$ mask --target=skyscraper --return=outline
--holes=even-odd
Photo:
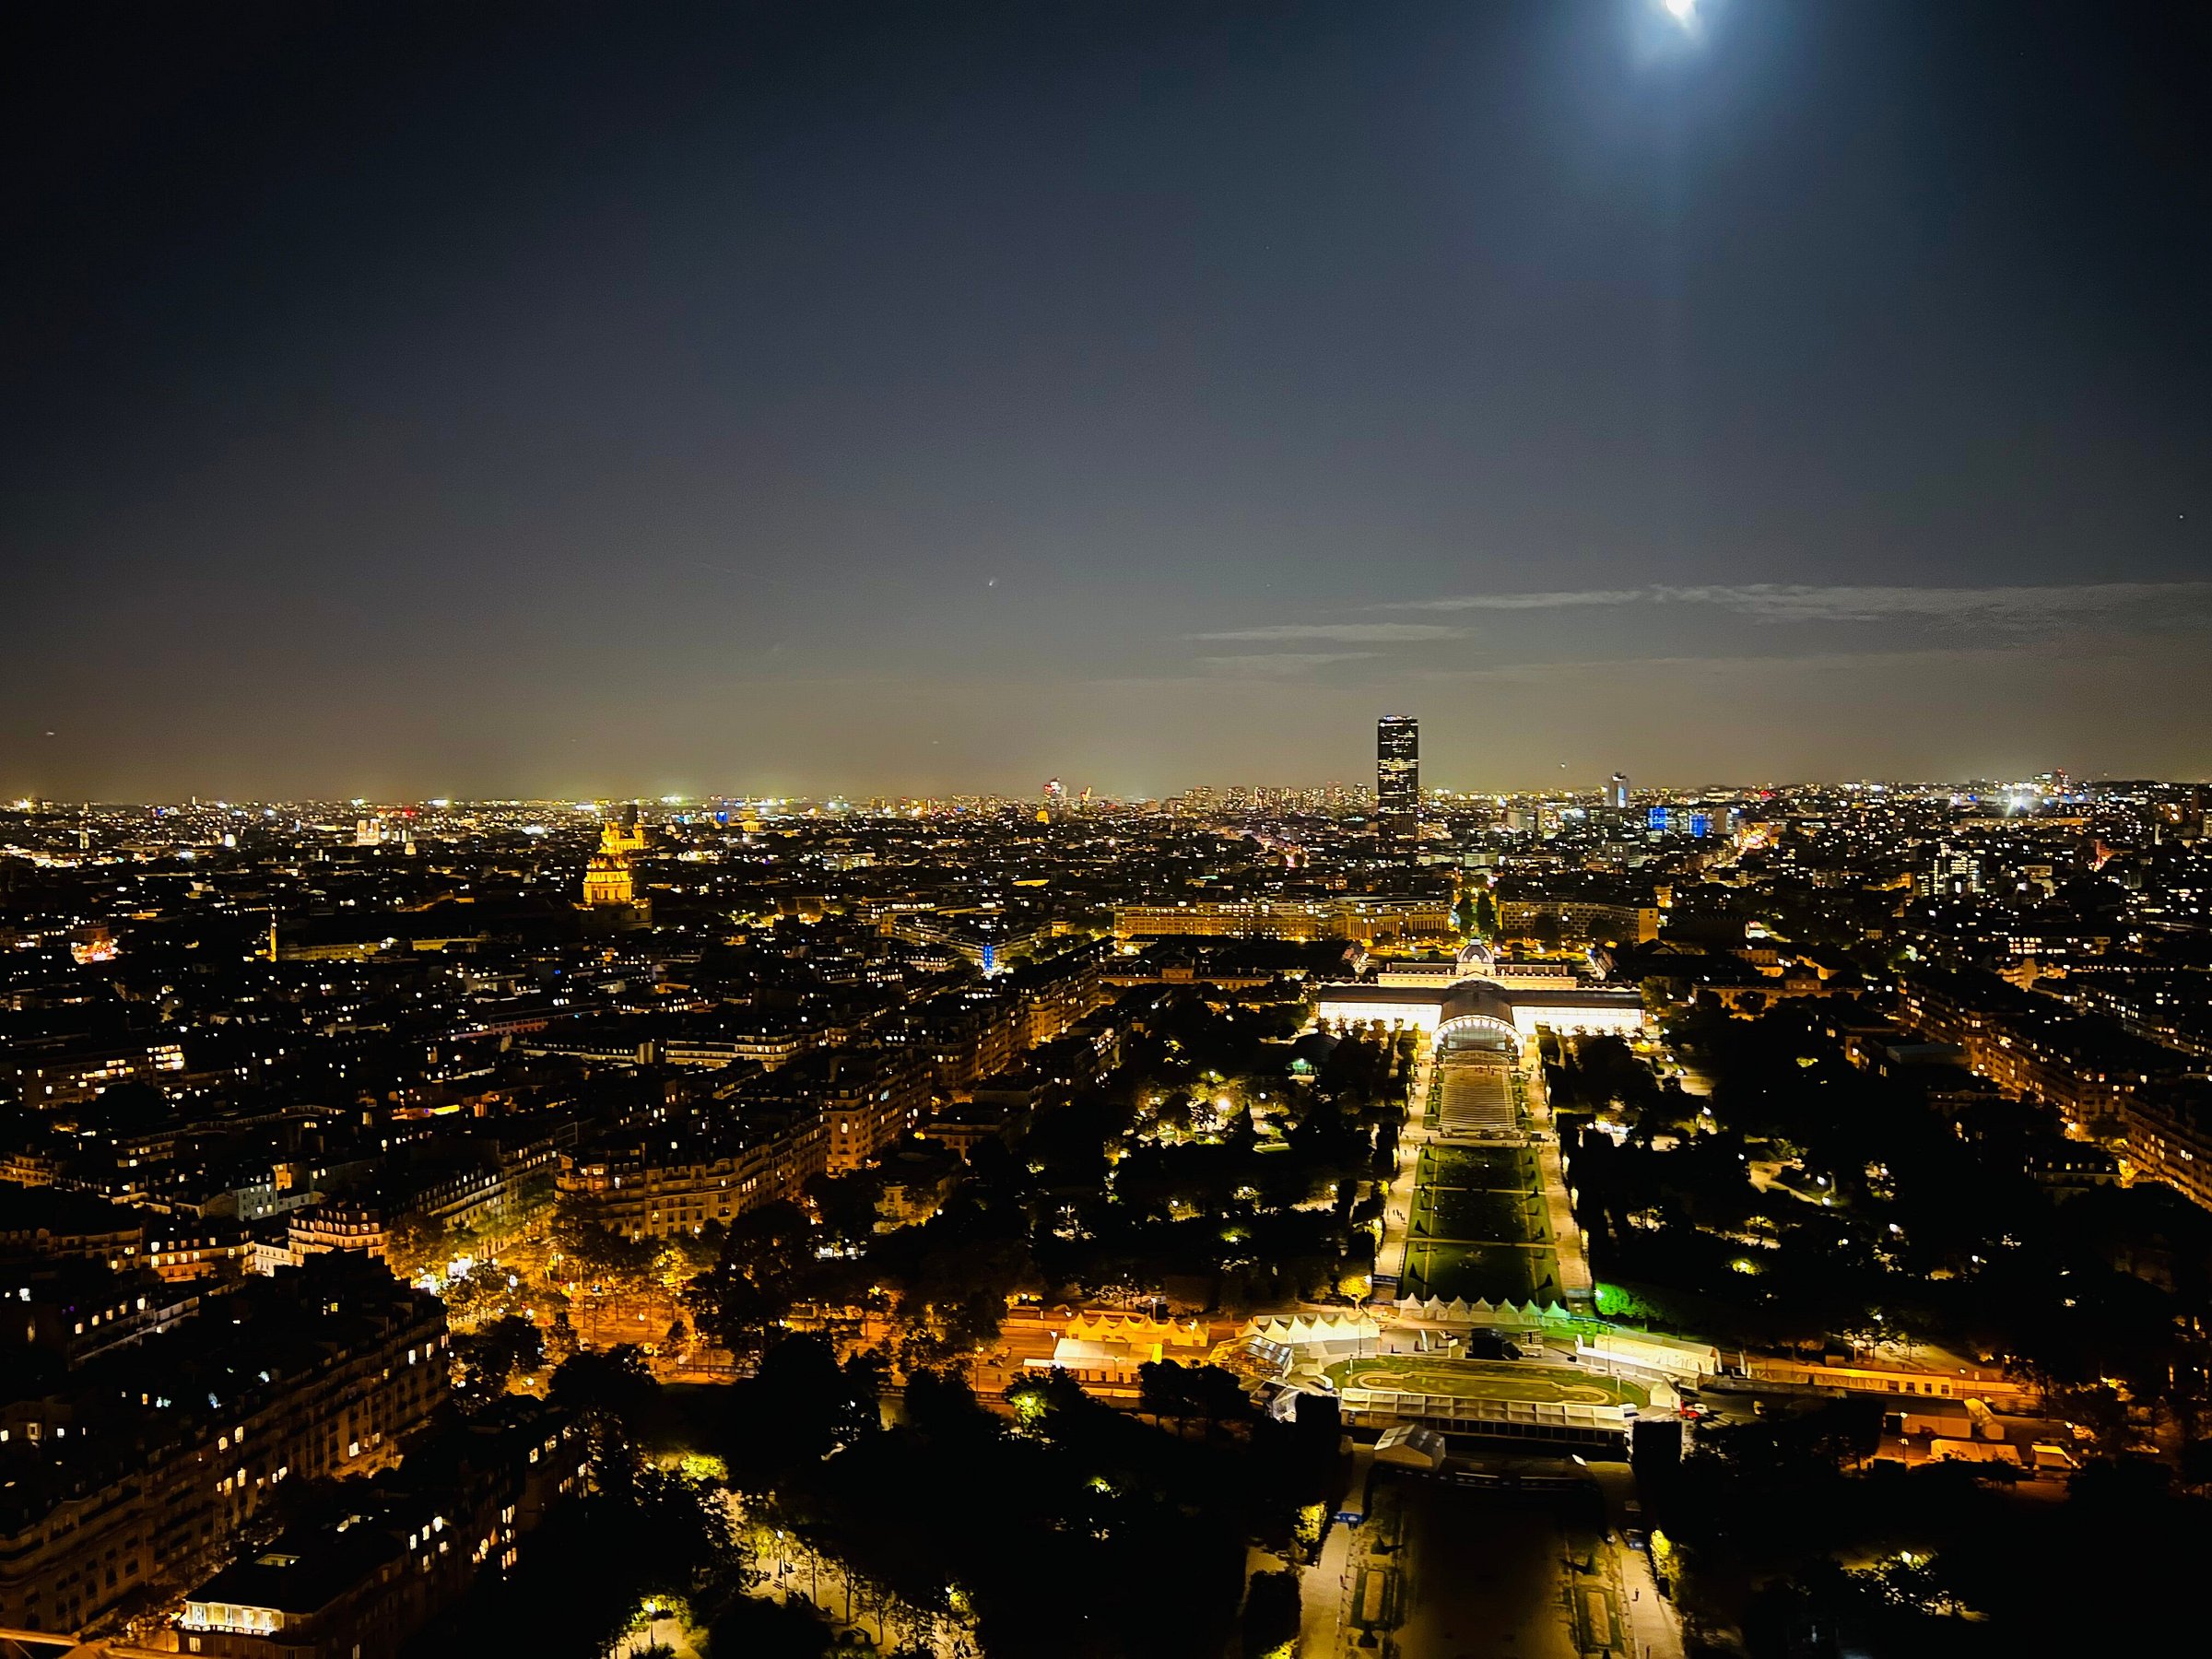
[[[1625,773],[1618,771],[1611,776],[1607,793],[1607,805],[1618,809],[1625,809],[1629,806],[1630,791],[1630,780]]]
[[[1377,776],[1377,827],[1379,842],[1386,849],[1409,847],[1418,834],[1419,795],[1418,718],[1408,716],[1383,717],[1378,722]]]

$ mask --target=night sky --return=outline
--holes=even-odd
[[[0,790],[58,797],[1035,792],[1046,776],[1139,795],[1210,783],[1371,779],[1374,716],[1418,713],[1428,783],[1470,788],[1853,777],[2212,773],[2212,29],[2203,7],[1704,0],[1686,29],[1655,0],[1474,4],[407,6],[13,7],[0,101],[6,125]]]

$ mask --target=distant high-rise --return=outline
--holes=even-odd
[[[1418,834],[1419,794],[1418,718],[1408,716],[1382,717],[1378,724],[1377,774],[1377,837],[1384,848],[1410,847]]]
[[[1971,851],[1947,843],[1938,846],[1921,884],[1924,893],[1939,897],[1964,897],[1980,894],[1984,890],[1981,859]]]
[[[1618,809],[1626,809],[1630,802],[1630,779],[1625,773],[1618,771],[1611,775],[1607,794],[1607,805]]]

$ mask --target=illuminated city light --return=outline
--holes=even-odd
[[[1941,7],[1640,3],[1563,23],[1543,6],[1214,20],[1093,5],[946,21],[927,8],[700,8],[498,39],[393,8],[290,9],[277,50],[224,10],[46,8],[15,88],[35,187],[11,194],[18,606],[0,806],[1,1626],[18,1644],[258,1653],[779,1651],[1362,1652],[2157,1652],[2186,1643],[2188,1571],[2212,1539],[2212,872],[2202,708],[2212,605],[2189,441],[2206,363],[2185,207],[2211,179],[2188,28],[1962,29]]]

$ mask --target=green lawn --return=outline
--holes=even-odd
[[[1430,1187],[1417,1190],[1413,1224],[1415,1235],[1442,1240],[1475,1241],[1537,1240],[1545,1236],[1541,1202],[1532,1194]]]
[[[1338,1361],[1324,1372],[1338,1389],[1359,1388],[1530,1403],[1648,1406],[1648,1393],[1632,1382],[1575,1369],[1519,1363],[1453,1359],[1433,1355],[1396,1355]]]
[[[1416,1238],[1408,1243],[1403,1294],[1417,1298],[1432,1296],[1452,1300],[1525,1302],[1533,1298],[1547,1301],[1558,1296],[1558,1265],[1548,1247],[1535,1249],[1502,1244],[1441,1242]]]
[[[1540,1183],[1540,1173],[1535,1154],[1520,1147],[1430,1145],[1423,1148],[1417,1179],[1421,1184],[1480,1190],[1529,1191]]]

